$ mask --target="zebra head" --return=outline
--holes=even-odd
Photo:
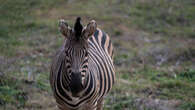
[[[76,20],[74,27],[75,28],[71,28],[64,20],[60,20],[59,24],[60,30],[60,31],[66,39],[65,47],[65,51],[66,57],[65,56],[66,64],[66,70],[67,70],[66,74],[69,76],[70,80],[70,88],[72,92],[76,94],[82,90],[85,84],[87,76],[88,64],[88,38],[93,35],[96,30],[97,26],[96,22],[94,20],[90,21],[88,25],[87,26],[83,28],[82,24],[81,23],[81,19],[79,16]]]

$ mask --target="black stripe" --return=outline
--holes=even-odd
[[[97,96],[97,94],[95,95],[97,89],[96,85],[96,81],[99,79],[100,86],[99,95],[101,94],[101,90],[103,92],[101,97],[105,95],[111,88],[111,79],[113,79],[113,84],[114,82],[114,74],[112,64],[112,62],[104,52],[101,48],[102,47],[105,51],[105,48],[104,48],[106,40],[108,40],[108,39],[105,32],[102,32],[101,41],[102,42],[99,42],[98,37],[100,37],[99,34],[99,30],[95,30],[97,31],[94,33],[95,40],[92,36],[89,40],[92,42],[89,42],[90,47],[89,50],[89,57],[90,55],[93,62],[94,62],[96,67],[95,68],[96,69],[95,72],[99,73],[98,74],[98,79],[95,79],[95,75],[92,71],[88,71],[90,72],[88,76],[86,78],[86,86],[85,84],[86,89],[85,96],[82,97],[82,101],[81,98],[78,103],[74,104],[72,104],[71,100],[72,100],[70,96],[69,97],[63,89],[63,88],[67,89],[66,86],[66,84],[62,83],[60,83],[61,79],[60,80],[61,75],[65,73],[66,72],[62,72],[62,70],[63,68],[61,63],[60,68],[58,72],[56,82],[55,80],[54,86],[57,86],[54,90],[56,94],[55,94],[59,100],[59,104],[61,100],[62,102],[60,103],[65,103],[71,107],[72,108],[78,108],[80,104],[93,98],[96,96]],[[88,59],[82,63],[82,67],[83,69],[87,68],[87,65],[84,63],[87,63]],[[109,39],[108,50],[109,52],[111,47],[111,42]],[[67,80],[68,76],[66,78],[65,74],[62,80],[62,81]],[[71,53],[73,54],[74,49],[72,49]],[[83,54],[80,55],[84,58]],[[113,50],[112,53],[111,58],[113,54]],[[106,80],[106,76],[107,74],[107,78]],[[58,89],[58,93],[57,91],[56,89]],[[108,84],[108,85],[105,84],[109,83]],[[82,70],[85,71],[87,70]],[[104,85],[103,83],[104,80]],[[105,70],[104,68],[105,66]],[[94,71],[94,67],[93,70]],[[61,98],[60,96],[61,94]],[[70,69],[70,66],[69,67]],[[65,99],[67,100],[64,100]]]
[[[88,62],[88,59],[87,59],[83,61],[82,65]]]
[[[101,56],[99,56],[99,58],[97,57],[97,54],[94,53],[90,53],[93,54],[94,57],[95,57],[96,60],[93,61],[95,62],[98,68],[98,70],[100,75],[100,90],[102,90],[103,85],[102,85],[102,78],[104,77],[104,85],[106,85],[105,70],[103,68],[102,64],[100,63]],[[103,71],[104,76],[101,75],[101,71],[100,70],[102,70]],[[99,62],[100,64],[98,65],[97,62]],[[98,61],[96,62],[96,61]],[[103,61],[103,60],[102,61]],[[105,89],[104,90],[105,90]],[[101,91],[100,92],[101,92]],[[104,92],[105,92],[105,91]]]
[[[89,75],[87,75],[87,79],[86,82],[87,80],[85,87],[84,85],[85,89],[88,85],[87,85],[89,82]]]
[[[101,43],[102,48],[105,50],[104,46],[106,41],[106,37],[107,39],[105,32],[102,31],[102,36],[103,34],[102,38]]]
[[[102,66],[101,67],[104,72],[103,71],[104,75],[104,82],[105,80],[104,85],[105,87],[102,95],[106,94],[105,93],[107,88],[106,87],[106,79],[105,75],[110,74],[112,74],[112,79],[114,79],[113,72],[111,68],[110,71],[111,69],[111,73],[108,73],[108,67],[106,66],[105,68],[107,72],[106,73],[108,74],[105,74],[105,72]],[[113,63],[112,62],[111,63],[107,58],[104,59],[103,60],[102,56],[100,56],[98,57],[101,59],[102,59],[103,64],[106,65],[105,61],[108,62],[110,62],[110,63],[107,64]],[[92,48],[94,48],[97,47],[98,51],[102,51],[99,49],[98,50],[98,45],[95,44],[97,43],[92,43],[94,44],[91,44]],[[110,79],[108,81],[108,86],[110,89],[111,84],[110,86],[110,80],[109,82]],[[94,55],[96,58],[97,61],[98,59],[96,56],[99,54]],[[96,51],[92,51],[92,53],[96,53]],[[98,55],[104,55],[104,54],[99,53],[101,54]],[[112,81],[114,84],[114,80]],[[110,77],[109,75],[108,78],[110,78]],[[102,64],[101,62],[100,66]],[[102,89],[101,87],[100,91]],[[106,57],[104,56],[103,56],[103,57]],[[100,62],[99,60],[98,62]],[[101,80],[100,82],[102,82]],[[94,46],[95,46],[96,47],[94,47]],[[109,89],[108,88],[108,90],[109,90]]]
[[[62,85],[60,83],[61,79],[60,81],[62,67],[62,63],[61,62],[60,68],[58,72],[57,79],[57,88],[60,94],[64,97],[69,100],[72,100],[67,94],[66,95],[62,88]],[[60,95],[59,97],[61,98]],[[62,100],[63,100],[63,99],[62,98]]]
[[[99,32],[97,29],[96,32],[95,31],[94,36],[97,42],[98,42],[98,38]]]
[[[92,75],[90,73],[88,76],[88,82],[89,80],[88,84],[89,82],[89,86],[86,88],[88,88],[86,92],[85,91],[85,95],[89,94],[92,88],[93,88]],[[89,78],[89,75],[91,77]],[[90,79],[91,79],[90,81],[89,79]]]
[[[110,49],[112,44],[111,45],[111,41],[109,39],[108,51],[108,53]]]
[[[108,89],[107,94],[109,90],[110,90],[111,86],[110,82],[111,84],[110,79],[110,75],[108,74],[110,74],[107,66],[106,68],[105,68],[107,72],[105,73],[108,73],[104,75],[107,75],[108,85]],[[104,61],[104,65],[108,65],[105,63]],[[106,89],[105,90],[106,92]],[[104,91],[104,93],[105,93],[105,92]]]

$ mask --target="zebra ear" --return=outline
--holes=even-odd
[[[82,34],[85,40],[86,38],[86,41],[89,37],[93,35],[96,30],[97,26],[96,21],[95,20],[91,20],[84,30],[83,30]]]
[[[68,27],[67,21],[66,23],[64,19],[61,19],[59,22],[59,29],[62,34],[67,38],[69,38],[71,34],[72,30],[71,29],[69,25]]]

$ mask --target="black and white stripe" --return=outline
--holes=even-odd
[[[62,110],[78,110],[76,109],[90,110],[103,109],[97,104],[101,104],[104,97],[111,89],[114,83],[115,79],[115,74],[113,62],[113,48],[109,36],[104,32],[98,28],[97,28],[93,35],[87,40],[87,48],[77,49],[73,47],[66,47],[69,41],[65,39],[65,44],[56,55],[55,59],[53,61],[51,68],[50,81],[53,92],[59,107]],[[83,86],[81,87],[77,85],[78,87],[71,88],[71,83],[75,81],[71,81],[72,75],[73,73],[78,72],[79,69],[81,71],[82,83]],[[73,68],[78,68],[78,70],[73,70]],[[76,97],[73,92],[77,93]],[[78,88],[80,90],[74,90]],[[77,80],[77,77],[74,78]]]

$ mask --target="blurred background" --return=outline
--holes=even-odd
[[[48,79],[51,60],[55,52],[62,44],[64,39],[58,30],[58,20],[62,18],[68,21],[71,27],[78,16],[82,17],[83,23],[85,25],[92,19],[96,20],[99,27],[110,35],[115,49],[115,55],[114,60],[117,76],[117,81],[110,94],[106,97],[105,102],[104,110],[195,110],[195,0],[0,0],[0,110],[57,110],[56,105],[50,87]]]

